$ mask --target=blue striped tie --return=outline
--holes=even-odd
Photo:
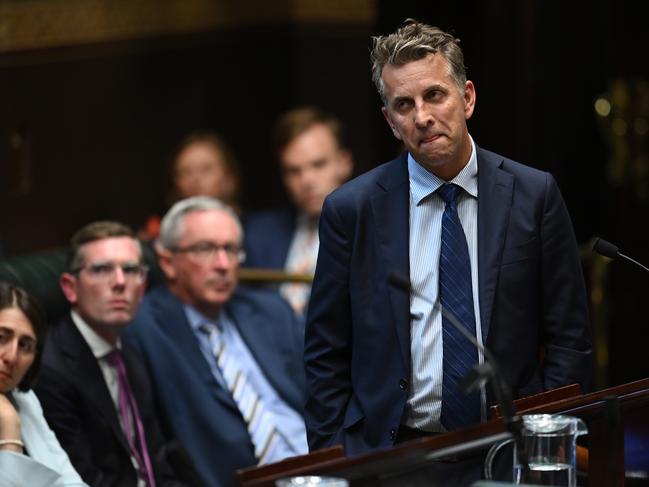
[[[213,352],[224,379],[233,398],[236,403],[247,426],[255,452],[255,456],[260,464],[271,463],[276,456],[275,450],[279,439],[279,434],[274,424],[274,420],[271,414],[267,409],[262,399],[257,393],[245,374],[240,368],[236,357],[226,347],[219,327],[212,324],[204,324],[199,328],[205,333],[209,334],[210,340],[213,347]]]
[[[471,334],[475,336],[475,320],[472,288],[471,267],[466,238],[457,211],[457,195],[460,188],[453,184],[444,184],[436,191],[446,204],[442,218],[441,241],[439,272],[440,299],[442,307],[456,317],[468,330]],[[480,422],[480,394],[477,390],[468,395],[461,390],[458,384],[471,370],[478,361],[477,349],[442,315],[443,337],[443,379],[442,402],[440,421],[447,430],[453,430]]]

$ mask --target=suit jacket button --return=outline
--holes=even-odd
[[[408,381],[404,379],[401,379],[399,383],[399,385],[400,389],[404,391],[407,390],[408,386]]]
[[[396,435],[396,431],[395,429],[391,429],[390,432],[390,439],[393,440],[395,439]]]

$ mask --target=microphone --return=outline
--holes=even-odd
[[[628,256],[623,254],[619,252],[619,248],[613,244],[599,237],[594,237],[592,245],[592,250],[597,253],[603,256],[613,259],[620,257],[632,263],[641,268],[645,271],[649,272],[649,268]]]
[[[482,353],[486,360],[484,363],[476,365],[473,372],[467,375],[462,382],[463,389],[468,392],[486,382],[490,384],[501,410],[504,425],[512,435],[516,444],[518,460],[524,472],[529,472],[528,456],[522,433],[523,425],[521,419],[515,412],[511,391],[498,366],[495,359],[489,350],[481,344],[451,312],[439,305],[441,313],[453,326]],[[397,288],[413,294],[433,306],[439,306],[432,302],[429,298],[412,288],[409,278],[398,272],[392,271],[388,276],[389,283]]]

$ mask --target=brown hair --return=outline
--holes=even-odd
[[[386,36],[378,36],[372,37],[373,45],[370,56],[372,64],[372,79],[379,93],[384,104],[387,104],[382,78],[383,67],[388,64],[398,66],[414,61],[422,59],[431,53],[440,53],[448,63],[450,73],[458,87],[463,93],[466,81],[466,71],[463,54],[459,44],[460,40],[436,27],[421,23],[413,19],[407,19],[402,26],[395,32]]]
[[[175,174],[177,162],[182,152],[190,146],[196,144],[206,144],[211,146],[222,155],[225,170],[229,173],[234,182],[234,188],[230,195],[224,195],[223,200],[227,205],[238,206],[240,194],[240,186],[241,180],[239,163],[229,145],[217,134],[211,131],[196,131],[188,134],[177,144],[166,166],[165,183],[165,199],[168,206],[172,206],[177,201],[185,197],[180,195],[175,184]]]
[[[324,125],[330,130],[339,147],[344,147],[343,132],[343,126],[339,119],[327,112],[312,106],[306,106],[293,109],[281,115],[275,123],[273,135],[273,148],[276,155],[279,159],[282,152],[294,139],[311,128],[315,125]]]
[[[76,272],[82,266],[84,257],[80,247],[91,242],[108,238],[121,237],[129,237],[135,240],[140,250],[140,260],[142,257],[142,252],[140,244],[133,230],[126,225],[119,222],[111,221],[97,221],[89,224],[83,227],[75,233],[71,239],[67,262],[67,268],[69,272]]]
[[[20,382],[16,387],[21,391],[27,391],[33,386],[40,367],[41,359],[47,334],[48,327],[46,317],[42,307],[36,299],[21,288],[10,283],[4,282],[0,282],[0,310],[11,308],[17,308],[25,315],[33,328],[36,338],[36,351],[34,361]]]

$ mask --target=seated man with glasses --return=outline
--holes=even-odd
[[[71,307],[70,314],[50,330],[41,364],[41,374],[35,390],[42,404],[47,421],[84,481],[93,486],[161,486],[182,485],[164,455],[171,450],[164,442],[154,408],[153,390],[144,365],[134,350],[122,345],[120,335],[135,315],[146,286],[147,267],[143,265],[141,247],[132,230],[120,223],[104,221],[86,225],[73,236],[66,269],[60,278],[60,286]]]
[[[215,199],[198,196],[177,202],[162,219],[160,236],[155,246],[167,285],[151,289],[147,294],[133,324],[123,336],[139,348],[153,377],[164,425],[175,436],[188,453],[206,484],[212,486],[232,486],[234,470],[252,465],[269,463],[307,452],[306,434],[302,414],[304,391],[301,336],[295,315],[289,305],[274,292],[245,289],[238,286],[238,266],[245,257],[241,247],[243,235],[239,219],[229,207]]]

